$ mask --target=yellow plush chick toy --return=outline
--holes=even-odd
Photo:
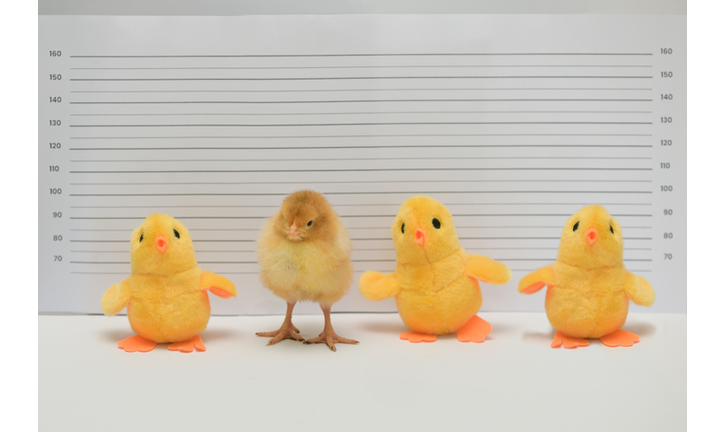
[[[205,351],[205,347],[199,335],[206,327],[210,316],[210,307],[207,290],[223,298],[235,297],[237,293],[234,284],[227,279],[198,267],[191,238],[185,226],[171,216],[153,213],[131,235],[131,275],[126,279],[110,287],[102,297],[101,305],[105,315],[115,315],[125,307],[131,327],[138,335],[119,341],[118,346],[128,352],[147,352],[152,350],[157,343],[171,343],[167,349],[182,352]]]
[[[639,335],[619,329],[625,322],[628,312],[629,299],[639,305],[649,306],[653,304],[655,296],[653,289],[645,279],[627,271],[623,264],[623,242],[620,224],[600,205],[591,205],[583,208],[568,219],[564,226],[557,258],[552,265],[537,270],[522,278],[517,291],[527,294],[535,293],[547,285],[545,304],[548,319],[557,332],[551,347],[577,348],[590,344],[585,338],[599,338],[607,346],[631,346],[639,340]]]
[[[481,343],[492,330],[492,326],[476,315],[482,304],[482,297],[478,281],[501,285],[507,283],[511,277],[511,272],[505,264],[483,256],[468,254],[460,246],[451,214],[443,204],[429,197],[418,196],[407,199],[402,205],[392,226],[392,233],[397,255],[397,264],[395,273],[387,275],[372,271],[364,272],[359,282],[361,294],[369,300],[380,300],[394,296],[399,313],[404,323],[413,331],[401,334],[400,338],[414,343],[436,341],[436,336],[456,332],[458,341]]]

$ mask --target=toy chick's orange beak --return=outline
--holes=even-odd
[[[423,246],[424,246],[425,242],[425,235],[424,231],[419,228],[418,227],[415,231],[415,241],[418,245]]]
[[[597,233],[596,229],[592,228],[590,228],[586,234],[587,241],[589,245],[591,245],[596,242],[598,234]]]
[[[163,253],[166,250],[167,246],[167,240],[161,235],[156,238],[156,239],[155,243],[158,250]]]

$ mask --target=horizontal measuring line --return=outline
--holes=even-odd
[[[532,136],[539,137],[537,136],[558,137],[564,136],[577,137],[649,137],[653,134],[572,134],[568,133],[544,134],[539,133],[533,134],[500,133],[484,134],[476,133],[478,134],[368,134],[338,135],[288,136],[139,136],[117,137],[99,137],[95,136],[77,137],[69,137],[72,139],[174,139],[263,139],[298,138],[339,138],[362,137],[435,137],[508,137],[513,136],[518,137],[523,136],[527,137]]]
[[[154,173],[166,174],[167,173],[268,173],[299,172],[379,172],[402,171],[651,171],[653,168],[552,168],[533,167],[529,168],[372,168],[364,169],[360,168],[340,169],[310,169],[306,170],[300,169],[274,170],[149,170],[123,171],[119,170],[105,171],[68,171],[73,174],[131,174]]]
[[[549,113],[554,114],[566,113],[583,114],[649,114],[654,111],[561,111],[549,110],[527,111],[511,111],[490,110],[486,111],[380,111],[358,112],[320,112],[288,113],[140,113],[136,114],[132,113],[112,114],[70,114],[70,116],[85,117],[122,117],[129,116],[138,117],[161,116],[289,116],[338,115],[378,115],[401,114],[503,114],[522,114],[541,113],[545,114]]]
[[[138,193],[136,194],[70,194],[70,196],[87,197],[101,196],[116,197],[126,196],[130,197],[147,196],[287,196],[289,193],[154,193],[145,194]],[[591,194],[651,194],[651,191],[439,191],[429,192],[427,193],[444,194],[508,194],[537,193],[566,194],[570,193]],[[378,192],[322,192],[326,195],[371,195],[420,194],[420,191],[382,191]],[[475,205],[473,203],[463,205]]]
[[[400,148],[437,148],[441,149],[452,148],[644,148],[653,147],[653,145],[551,145],[544,144],[537,145],[463,145],[447,144],[445,145],[392,145],[386,146],[382,145],[378,146],[374,145],[362,146],[286,146],[264,147],[128,147],[124,148],[118,147],[70,148],[70,150],[85,151],[130,151],[145,150],[149,151],[204,150],[294,150],[341,149],[377,149]]]
[[[650,125],[654,122],[521,122],[437,122],[430,121],[426,122],[369,122],[347,123],[314,123],[310,124],[304,123],[280,124],[235,124],[231,123],[223,124],[121,124],[114,125],[106,124],[93,125],[79,124],[71,124],[70,128],[142,128],[159,127],[163,128],[172,127],[176,128],[183,127],[291,127],[323,127],[346,126],[403,126],[410,125],[414,126],[429,125]]]
[[[350,99],[328,100],[288,101],[71,101],[70,104],[79,105],[115,105],[150,104],[154,105],[165,104],[178,104],[182,105],[187,104],[316,104],[339,103],[382,103],[403,102],[407,103],[430,102],[652,102],[652,99],[555,99],[529,98],[503,99],[499,98],[493,99],[490,98],[486,99],[477,98],[475,99]]]
[[[191,216],[179,217],[177,216],[178,219],[262,219],[269,218],[266,216],[262,217],[250,216],[240,216],[236,217],[224,216]],[[99,220],[110,219],[114,220],[119,219],[145,219],[145,217],[70,217],[70,219],[87,220]]]
[[[541,183],[652,183],[654,180],[542,180],[538,179],[528,180],[436,180],[407,180],[394,182],[398,184],[403,183],[526,183],[530,182]],[[70,183],[70,185],[77,186],[132,186],[136,185],[140,186],[159,185],[243,185],[266,184],[290,184],[297,185],[299,182],[257,182],[160,182],[126,183],[122,182],[100,183]],[[391,182],[388,179],[383,181],[313,181],[307,183],[309,184],[386,184]]]
[[[505,75],[468,75],[464,76],[447,75],[443,76],[364,76],[344,77],[340,76],[320,77],[282,77],[260,78],[256,77],[234,78],[222,78],[218,77],[214,78],[70,78],[69,81],[82,82],[159,82],[200,81],[204,82],[213,81],[250,81],[254,82],[265,81],[328,81],[351,80],[397,80],[402,79],[406,80],[421,79],[652,79],[654,76],[643,76],[593,75],[589,76],[583,75],[573,75],[569,76],[561,75],[533,75],[527,76]]]
[[[456,214],[455,217],[570,217],[569,213],[553,214],[533,214],[527,213],[505,214]],[[140,216],[136,217],[72,217],[69,219],[86,220],[144,220],[146,216]],[[397,214],[375,214],[373,215],[341,215],[342,218],[394,218]],[[176,219],[230,219],[226,217],[216,217],[206,216],[202,217],[186,216],[176,216]],[[614,214],[611,216],[620,217],[652,217],[652,214]],[[251,216],[249,217],[240,217],[237,219],[268,219],[269,216]],[[363,229],[390,229],[387,227],[373,227]],[[354,226],[349,229],[356,229]],[[479,228],[487,228],[485,227],[476,227]]]
[[[388,157],[378,158],[355,157],[353,158],[274,158],[256,159],[252,158],[244,159],[138,159],[124,160],[120,159],[100,160],[70,160],[70,162],[77,163],[154,163],[160,162],[164,163],[171,162],[257,162],[264,161],[269,162],[290,161],[297,162],[320,161],[359,161],[382,160],[392,160]],[[405,157],[404,160],[530,160],[539,160],[543,159],[560,160],[649,160],[653,157],[615,157],[599,156],[577,157],[545,157],[523,156],[497,157]],[[469,180],[447,180],[455,182],[464,182]],[[262,184],[268,184],[268,182],[256,182]],[[231,184],[243,184],[241,183],[228,183]],[[168,184],[178,184],[176,183],[165,183]],[[499,181],[497,180],[487,180],[490,181]],[[293,182],[283,182],[286,183],[295,183]],[[435,180],[436,183],[441,180]]]
[[[514,56],[653,56],[653,53],[606,53],[602,52],[594,53],[471,53],[466,53],[330,53],[308,54],[227,54],[217,55],[203,54],[175,55],[71,55],[70,58],[298,58],[321,57],[394,57],[427,56],[443,56],[447,57],[452,56]]]
[[[70,242],[79,243],[130,243],[130,240],[79,240],[71,239]],[[197,243],[211,242],[238,243],[253,243],[257,240],[193,240]],[[139,218],[136,218],[141,220],[146,219],[143,217]],[[123,219],[122,217],[117,219]]]
[[[482,87],[446,88],[425,87],[427,88],[373,88],[357,89],[353,88],[345,89],[312,89],[272,90],[163,90],[71,90],[70,93],[179,93],[312,93],[335,92],[371,92],[394,91],[580,91],[649,91],[653,90],[652,88],[630,87],[616,88],[618,87],[496,87],[486,88]]]
[[[89,264],[93,265],[102,264],[109,264],[116,265],[118,264],[127,265],[130,263],[127,261],[122,261],[118,262],[110,261],[70,261],[71,264]],[[257,264],[257,262],[245,261],[198,261],[197,264]]]
[[[545,68],[595,68],[599,67],[604,68],[650,68],[654,65],[358,65],[356,66],[259,66],[237,67],[71,67],[70,70],[282,70],[335,69],[374,69],[397,68],[534,68],[538,67]]]

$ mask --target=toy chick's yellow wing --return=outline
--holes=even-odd
[[[131,297],[131,289],[127,279],[113,285],[106,290],[101,300],[101,306],[105,315],[113,316],[122,310],[128,303]]]
[[[207,270],[202,273],[200,283],[200,291],[209,290],[214,294],[222,298],[237,297],[237,291],[235,286],[231,281],[224,277]]]
[[[523,277],[519,283],[518,291],[525,294],[532,294],[540,290],[546,285],[550,287],[555,285],[555,278],[552,266],[546,266],[534,271]]]
[[[375,301],[393,297],[400,293],[401,288],[394,274],[384,274],[373,271],[366,271],[361,277],[359,283],[361,293],[366,299]]]
[[[637,305],[650,306],[654,303],[655,294],[653,289],[646,279],[629,272],[624,283],[624,290],[629,298]]]
[[[503,263],[481,255],[469,254],[465,266],[465,275],[472,277],[486,283],[502,285],[508,282],[511,278],[511,270]]]

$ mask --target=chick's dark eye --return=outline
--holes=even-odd
[[[573,227],[573,231],[575,232],[578,228],[579,226],[579,222],[576,222]]]
[[[180,239],[180,235],[178,231],[175,229],[173,229],[174,235],[176,238]]]
[[[307,224],[308,227],[312,226],[313,221],[310,220]]]
[[[401,227],[401,231],[404,235],[405,229],[405,224],[403,223]]]
[[[435,229],[440,229],[441,225],[440,221],[436,218],[435,217],[432,221],[432,223]]]
[[[612,226],[610,223],[609,228],[610,231],[613,235],[614,233],[614,231]]]
[[[139,242],[142,242],[144,238],[144,237],[143,233],[142,233],[139,239]]]

